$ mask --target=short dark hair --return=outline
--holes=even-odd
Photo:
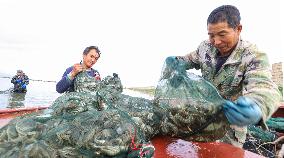
[[[221,22],[227,22],[229,26],[230,27],[234,29],[240,24],[241,17],[240,14],[239,10],[234,6],[230,5],[223,5],[219,7],[218,7],[211,12],[207,20],[207,25],[210,24],[215,24]]]
[[[99,57],[101,53],[100,52],[99,48],[96,46],[89,46],[88,48],[87,46],[83,52],[83,55],[86,55],[93,49],[97,50],[96,51],[99,55]]]

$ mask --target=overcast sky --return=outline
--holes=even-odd
[[[282,0],[267,1],[227,0],[202,0],[196,1],[182,0],[89,0],[0,0],[0,72],[14,75],[17,69],[23,69],[30,78],[35,79],[52,80],[59,81],[66,68],[81,60],[84,48],[91,45],[96,45],[101,49],[102,56],[93,68],[98,69],[103,77],[118,72],[124,86],[156,86],[165,57],[172,55],[183,55],[197,48],[200,42],[208,38],[206,20],[211,11],[218,6],[225,4],[232,4],[238,7],[241,13],[243,27],[242,38],[256,44],[259,48],[267,53],[271,63],[284,62],[284,30],[284,6]]]

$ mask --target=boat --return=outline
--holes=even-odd
[[[228,158],[226,157],[235,158],[264,158],[264,157],[255,153],[233,146],[229,144],[214,142],[208,142],[204,143],[187,141],[179,138],[174,138],[167,136],[156,136],[151,141],[155,148],[154,158],[185,158],[189,157],[194,158],[205,158],[209,157],[220,158]],[[48,106],[41,106],[37,107],[31,107],[11,109],[0,109],[0,127],[2,127],[15,117],[24,115],[44,109],[48,108]],[[284,103],[282,103],[278,110],[274,113],[272,117],[284,117]]]
[[[275,118],[280,117],[284,118],[284,103],[282,103],[280,107],[279,106],[278,110],[271,116]]]

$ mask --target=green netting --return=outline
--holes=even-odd
[[[213,85],[201,77],[194,74],[186,72],[185,65],[180,59],[170,64],[165,62],[162,72],[161,77],[155,92],[155,100],[166,112],[167,117],[161,123],[163,133],[175,136],[190,137],[191,139],[203,141],[215,140],[224,136],[228,124],[225,117],[221,111],[224,100]]]
[[[270,128],[267,130],[263,130],[261,127],[252,125],[248,126],[248,130],[246,142],[244,144],[244,149],[248,150],[263,156],[266,157],[272,158],[277,157],[277,153],[281,150],[281,146],[283,145],[284,140],[280,138],[281,134],[277,132],[283,132],[284,120],[283,118],[271,118],[265,122],[268,124],[266,125]],[[278,141],[276,140],[281,139]]]
[[[280,117],[276,118],[271,118],[267,121],[266,122],[268,127],[274,129],[279,132],[284,132],[284,119],[283,117]]]
[[[75,81],[75,92],[66,93],[56,99],[50,108],[42,113],[34,113],[16,118],[0,130],[0,151],[1,157],[97,157],[152,157],[154,149],[149,140],[150,133],[155,132],[142,132],[141,124],[146,128],[150,128],[151,122],[147,127],[145,122],[138,124],[140,118],[146,117],[149,118],[148,114],[141,113],[137,115],[132,116],[130,111],[134,111],[134,105],[132,110],[126,111],[126,109],[131,109],[135,102],[137,110],[141,108],[140,112],[148,106],[152,106],[151,101],[140,98],[136,98],[121,94],[122,90],[121,82],[117,75],[109,76],[105,77],[101,82],[99,82],[88,76],[86,72],[79,73]],[[145,134],[149,135],[146,138]]]
[[[1,157],[109,157],[153,157],[154,148],[149,140],[157,135],[166,135],[187,138],[197,141],[206,141],[219,139],[224,136],[228,124],[221,110],[221,106],[224,101],[213,86],[202,78],[186,72],[181,63],[170,67],[164,67],[162,71],[162,77],[156,89],[155,98],[152,100],[122,94],[123,89],[120,79],[117,74],[105,77],[102,81],[97,81],[93,78],[88,76],[86,72],[79,73],[75,81],[75,92],[66,93],[56,99],[50,108],[40,113],[35,113],[16,118],[0,130],[0,151]]]

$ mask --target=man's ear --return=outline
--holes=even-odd
[[[237,31],[240,32],[242,31],[242,25],[240,23],[237,27]]]

